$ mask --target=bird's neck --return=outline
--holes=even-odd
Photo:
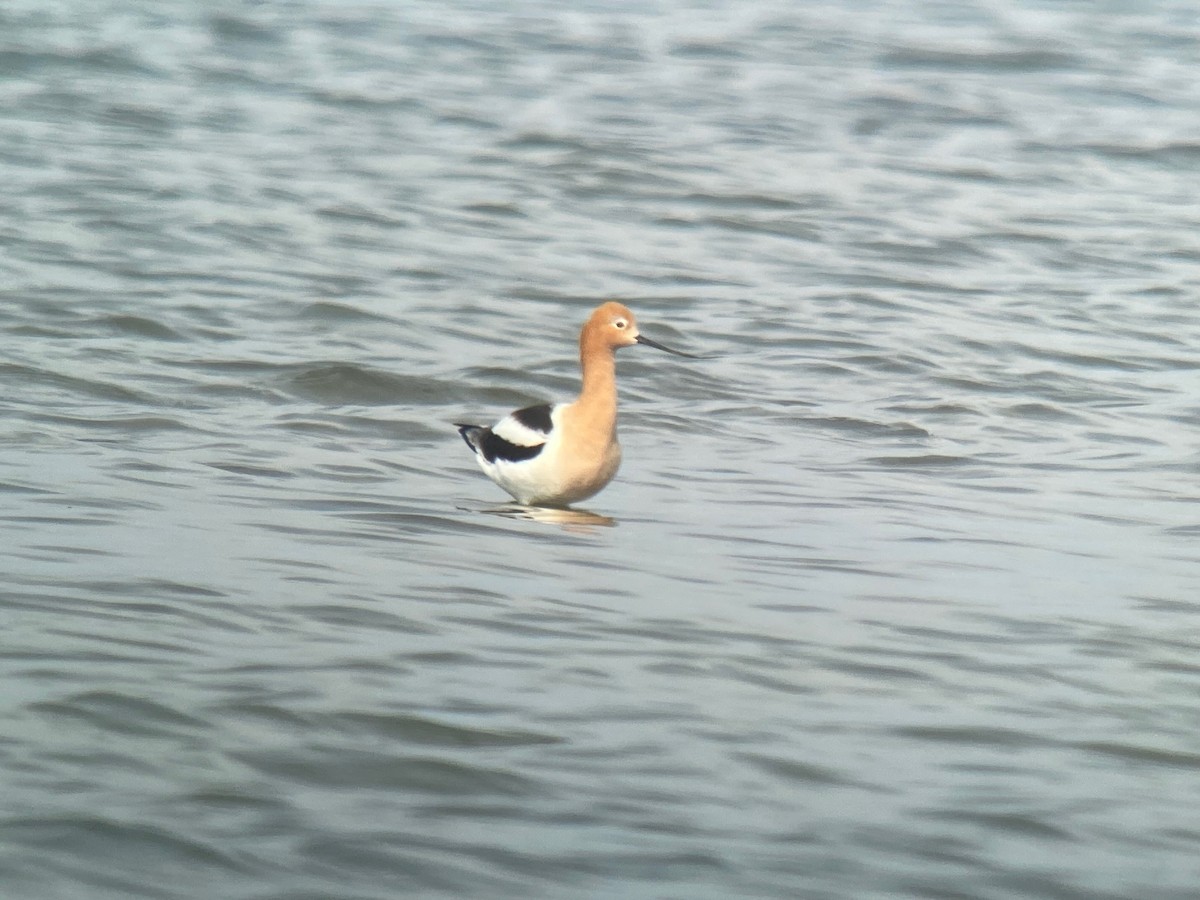
[[[607,345],[589,342],[585,339],[581,339],[582,388],[576,404],[579,413],[591,422],[594,427],[614,432],[616,428],[617,400],[615,357],[613,350]]]

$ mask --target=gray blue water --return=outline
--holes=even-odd
[[[1200,18],[1186,2],[750,3],[286,3],[37,2],[0,5],[0,891],[6,900],[384,900],[388,898],[1200,898],[1200,307]],[[507,498],[478,471],[450,422],[494,420],[515,406],[573,395],[576,332],[592,306],[613,297],[633,307],[646,335],[713,359],[683,360],[639,348],[621,352],[623,472],[579,517],[557,522],[493,514]]]

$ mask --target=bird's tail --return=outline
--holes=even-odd
[[[454,423],[464,440],[474,453],[478,454],[480,451],[480,442],[483,434],[487,429],[486,427],[477,425],[460,423]]]

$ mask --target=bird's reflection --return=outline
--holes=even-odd
[[[543,524],[557,525],[567,531],[586,533],[597,527],[614,527],[617,523],[615,519],[582,509],[530,506],[510,504],[503,506],[481,510],[486,514],[497,515],[509,518],[533,521]]]

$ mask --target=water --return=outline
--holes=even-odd
[[[1200,594],[1197,427],[1200,28],[1190,4],[905,3],[514,4],[11,3],[0,12],[0,368],[3,597],[0,607],[0,883],[7,898],[779,897],[1176,898],[1200,891]],[[634,307],[648,336],[715,359],[694,362],[631,349],[620,356],[625,468],[582,520],[533,521],[490,514],[506,498],[479,473],[449,423],[573,393],[575,332],[592,306],[612,296]]]

